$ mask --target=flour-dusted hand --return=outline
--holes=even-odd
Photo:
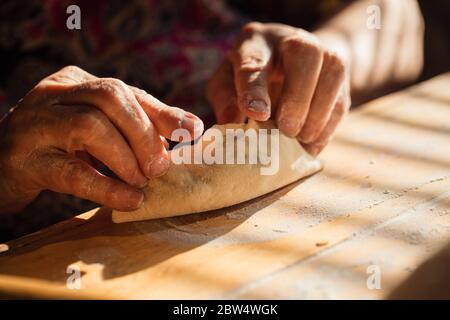
[[[280,24],[264,24],[253,22],[243,27],[240,37],[235,47],[210,80],[207,89],[207,96],[214,109],[218,122],[222,123],[243,121],[247,117],[261,121],[269,119],[272,115],[281,131],[289,136],[294,137],[313,155],[317,155],[327,143],[341,119],[350,106],[349,77],[345,55],[331,49],[315,35],[300,29]]]
[[[28,204],[43,190],[48,189],[53,191],[71,194],[120,210],[134,210],[143,202],[143,194],[140,188],[146,184],[147,179],[164,174],[169,166],[169,158],[165,145],[165,137],[169,138],[173,130],[180,128],[187,129],[193,137],[199,136],[203,130],[203,124],[199,118],[178,108],[167,106],[142,90],[127,85],[118,79],[108,78],[98,78],[76,67],[69,66],[44,79],[23,98],[7,117],[0,124],[0,212],[18,211]],[[97,171],[90,161],[90,155],[99,160],[111,169],[121,180],[108,177]]]

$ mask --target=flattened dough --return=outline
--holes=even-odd
[[[172,163],[167,173],[160,177],[150,180],[148,185],[145,189],[145,201],[141,208],[132,212],[124,212],[114,211],[112,216],[113,222],[118,223],[160,218],[202,212],[226,207],[246,201],[268,193],[321,170],[321,162],[315,159],[306,152],[295,139],[279,134],[279,170],[273,175],[261,175],[260,167],[268,167],[261,164],[248,164],[248,161],[243,164],[176,164]],[[213,127],[221,131],[224,136],[227,128],[235,129],[240,128],[246,130],[250,128],[259,129],[271,129],[275,128],[273,121],[257,122],[251,120],[246,124],[237,124],[217,125]],[[202,144],[203,149],[209,143],[214,143],[214,139],[211,141],[206,141]],[[189,148],[193,151],[193,146],[186,146],[182,148]],[[248,156],[248,143],[246,153],[246,161]],[[244,135],[236,139],[245,139]]]

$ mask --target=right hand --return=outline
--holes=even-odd
[[[44,79],[25,96],[7,117],[0,122],[0,212],[12,212],[21,210],[35,198],[41,191],[47,189],[57,192],[70,194],[102,204],[121,211],[133,210],[139,207],[143,200],[143,192],[139,189],[146,185],[147,179],[164,174],[170,165],[164,137],[170,138],[172,131],[179,128],[187,129],[193,138],[197,138],[203,131],[203,124],[198,117],[181,109],[167,106],[144,91],[127,85],[118,79],[108,78],[98,78],[76,67],[68,66]],[[89,162],[90,155],[101,161],[113,171],[122,181],[102,175]]]

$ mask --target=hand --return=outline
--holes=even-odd
[[[144,91],[127,85],[118,79],[108,78],[98,78],[76,67],[70,66],[44,79],[26,95],[0,125],[0,212],[18,211],[28,204],[44,189],[71,194],[120,210],[134,210],[143,202],[143,193],[139,188],[143,187],[149,178],[164,174],[169,165],[169,157],[166,150],[164,137],[169,137],[174,129],[186,128],[195,139],[203,130],[203,124],[199,118],[178,108],[169,107]],[[89,159],[91,155],[109,167],[122,181],[102,175],[91,164]]]
[[[263,24],[254,22],[244,26],[237,44],[209,81],[207,89],[207,96],[214,110],[219,123],[242,122],[247,117],[261,121],[269,119],[272,113],[280,130],[286,135],[297,138],[307,151],[314,155],[318,154],[329,141],[336,127],[350,106],[349,83],[347,65],[344,56],[330,49],[316,36],[303,30],[280,24]]]

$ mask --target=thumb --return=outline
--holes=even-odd
[[[268,74],[271,60],[272,50],[265,37],[262,33],[258,31],[258,27],[252,27],[250,26],[245,28],[245,32],[243,33],[241,43],[230,53],[229,57],[233,67],[235,85],[240,109],[249,117],[256,120],[263,121],[267,120],[270,116],[271,108],[271,103],[268,91]]]
[[[45,152],[39,156],[38,160],[34,162],[32,170],[36,175],[36,179],[43,189],[48,189],[57,192],[71,194],[77,197],[90,200],[117,210],[126,211],[136,210],[142,204],[144,197],[143,192],[120,181],[103,175],[92,167],[87,163],[73,156],[62,151],[57,150],[50,152]]]

